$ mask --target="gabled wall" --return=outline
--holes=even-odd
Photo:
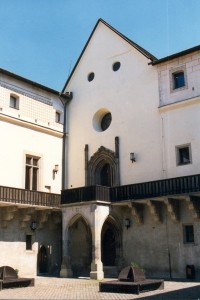
[[[148,65],[149,61],[146,57],[119,36],[100,23],[97,28],[76,69],[68,85],[66,90],[73,92],[73,99],[69,106],[69,182],[68,187],[76,187],[84,185],[84,152],[85,144],[89,144],[89,155],[90,157],[102,146],[114,151],[114,138],[119,135],[120,147],[120,164],[121,184],[125,184],[162,178],[163,174],[162,167],[161,130],[161,120],[158,109],[159,102],[158,91],[157,70],[153,67]],[[112,115],[112,122],[110,126],[106,131],[102,132],[97,131],[94,127],[95,119],[95,115],[101,108],[110,111]],[[117,61],[121,62],[121,66],[119,70],[115,72],[112,69],[112,65]],[[130,161],[130,152],[135,152],[137,163],[133,164]],[[94,81],[88,82],[87,77],[90,72],[95,72]]]

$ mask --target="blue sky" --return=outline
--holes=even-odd
[[[200,44],[200,0],[0,0],[0,42],[0,67],[26,78],[60,91],[63,87],[85,44],[95,25],[99,18],[103,19],[113,27],[151,53],[158,58],[161,58],[174,53],[193,47]]]

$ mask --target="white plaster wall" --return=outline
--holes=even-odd
[[[51,93],[35,87],[10,77],[4,75],[0,73],[0,112],[7,115],[14,117],[20,120],[25,120],[25,121],[40,125],[52,129],[57,130],[62,132],[63,114],[63,106],[58,96]],[[10,107],[10,94],[17,96],[19,99],[19,109],[15,109]],[[61,113],[61,123],[55,122],[55,116],[57,110]]]
[[[200,101],[195,102],[190,103],[181,106],[172,108],[161,113],[163,120],[163,139],[164,141],[163,152],[166,158],[164,167],[166,171],[166,177],[177,177],[187,175],[198,174],[200,169],[200,158],[199,154],[200,148],[200,130],[199,132],[200,124]],[[191,150],[192,164],[177,166],[175,146],[185,145],[186,144],[191,144]]]
[[[72,91],[74,96],[69,106],[69,187],[76,187],[84,185],[84,150],[85,144],[89,144],[89,156],[91,157],[98,149],[101,145],[114,151],[114,140],[115,136],[119,136],[120,142],[120,158],[121,184],[145,181],[162,178],[161,122],[161,119],[157,108],[159,104],[157,74],[156,68],[148,65],[149,60],[117,35],[100,23],[97,28],[92,39],[71,79],[66,90]],[[92,121],[95,113],[102,108],[107,108],[112,114],[112,122],[110,127],[105,132],[97,132],[93,127]],[[112,64],[117,61],[121,61],[121,67],[116,73],[112,69]],[[130,152],[135,152],[137,161],[134,165],[129,160]],[[88,82],[87,77],[90,72],[95,72],[95,77],[93,81]]]
[[[196,97],[200,95],[200,51],[196,51],[196,52],[180,57],[158,65],[159,80],[160,102],[160,106],[164,105]],[[177,68],[182,67],[182,65],[185,69],[186,87],[185,89],[175,90],[170,91],[170,71],[173,72],[177,70]]]
[[[39,175],[40,177],[39,191],[47,191],[44,186],[51,186],[51,193],[60,193],[61,188],[62,154],[62,138],[56,137],[29,129],[1,121],[0,124],[1,148],[0,155],[0,163],[2,172],[0,172],[0,185],[21,188],[25,188],[25,160],[26,154],[34,155],[40,157]],[[53,169],[56,163],[59,165],[59,170],[53,179]]]

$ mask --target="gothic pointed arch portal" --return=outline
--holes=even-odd
[[[93,185],[112,186],[116,186],[120,184],[119,167],[119,139],[117,136],[115,139],[115,152],[102,146],[96,151],[90,159],[88,162],[88,145],[86,145],[85,150],[85,159],[86,181],[86,185]]]
[[[106,220],[102,228],[101,237],[101,244],[102,262],[104,266],[114,266],[118,267],[119,266],[122,255],[122,236],[121,231],[120,222],[118,221],[110,215]]]
[[[77,215],[72,221],[69,227],[69,249],[71,266],[73,274],[73,277],[85,276],[89,276],[91,267],[92,255],[92,237],[90,228],[85,219],[80,215]]]

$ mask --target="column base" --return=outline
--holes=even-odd
[[[73,277],[73,273],[71,269],[67,269],[66,267],[61,267],[60,276],[62,278],[72,278]]]
[[[105,279],[104,278],[104,272],[102,271],[91,271],[90,274],[90,279],[99,280]]]

